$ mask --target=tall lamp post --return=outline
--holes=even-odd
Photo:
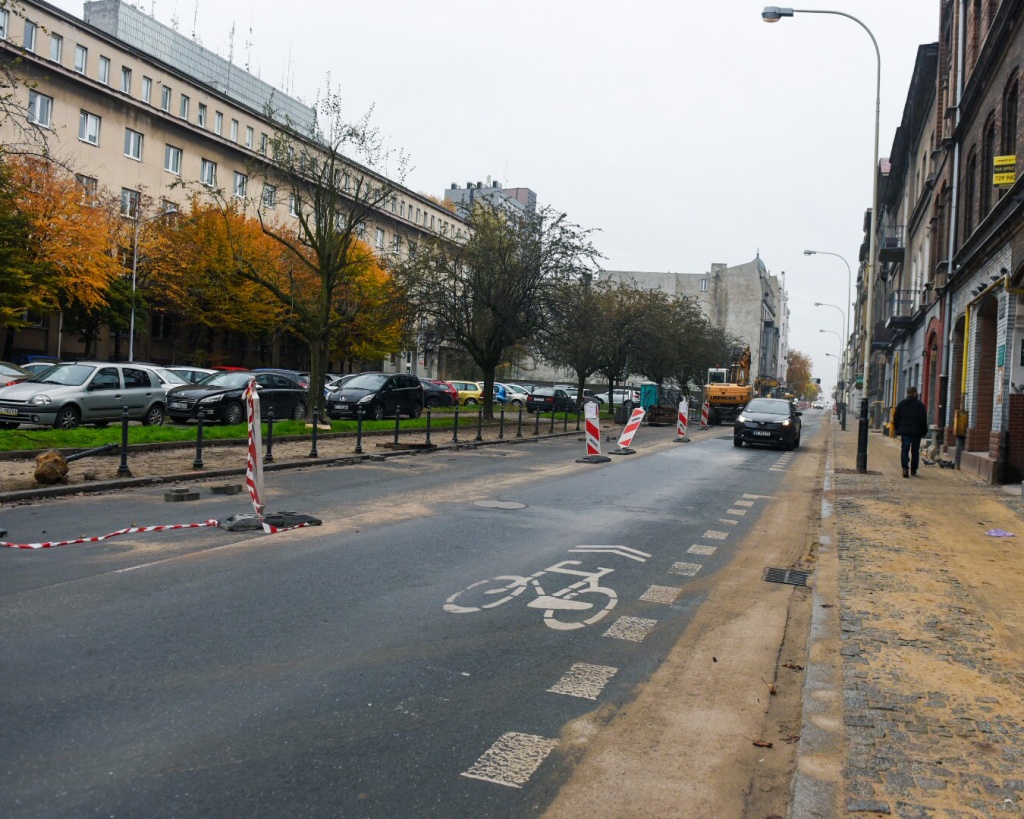
[[[152,216],[140,219],[139,214],[140,204],[136,202],[133,230],[133,242],[131,303],[130,320],[128,362],[134,362],[134,336],[136,305],[137,272],[138,262],[138,249],[140,226],[145,223],[178,212],[173,210],[163,211]]]
[[[845,383],[843,385],[843,389],[839,389],[839,382],[845,381],[844,376],[846,368],[846,354],[848,342],[848,332],[847,313],[839,306],[827,303],[815,302],[814,307],[824,306],[836,309],[840,312],[843,320],[844,335],[841,341],[840,349],[842,354],[842,360],[840,366],[840,374],[837,380],[837,414],[840,420],[841,428],[844,432],[846,428],[845,400],[843,396],[845,389]]]
[[[852,15],[841,11],[783,8],[776,6],[766,6],[762,13],[763,22],[776,23],[783,17],[792,17],[796,13],[829,14],[845,17],[853,21],[863,28],[870,38],[874,47],[877,62],[872,180],[872,190],[869,247],[869,251],[865,266],[865,275],[867,280],[864,331],[863,389],[858,432],[857,471],[863,473],[867,471],[867,449],[869,430],[868,412],[869,408],[868,391],[872,328],[873,274],[876,252],[878,182],[878,162],[881,60],[877,42],[871,30],[861,21]]]
[[[843,365],[842,360],[839,356],[829,353],[825,353],[825,357],[832,357],[837,359],[837,381],[840,376],[840,373]],[[838,412],[838,406],[837,409]]]
[[[852,375],[852,357],[846,352],[851,345],[850,334],[850,321],[853,317],[852,288],[852,269],[848,261],[841,255],[833,252],[812,250],[803,250],[804,255],[808,256],[815,255],[827,255],[836,257],[843,261],[848,270],[848,288],[846,304],[846,312],[844,312],[844,352],[843,377],[845,397],[840,408],[841,414],[841,427],[844,432],[846,428],[846,410],[850,393],[850,382]]]

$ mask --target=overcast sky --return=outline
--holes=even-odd
[[[439,197],[450,184],[493,178],[510,187],[525,187],[584,227],[599,229],[596,239],[606,269],[705,273],[715,261],[735,266],[760,256],[772,274],[784,274],[792,315],[790,346],[810,356],[824,387],[835,383],[839,339],[818,329],[843,331],[839,310],[813,307],[815,301],[846,305],[848,275],[840,258],[802,255],[805,248],[840,253],[856,271],[864,211],[870,206],[876,60],[871,40],[861,26],[839,15],[799,14],[769,26],[761,20],[761,0],[638,0],[629,4],[599,0],[460,0],[339,3],[334,0],[246,0],[139,0],[136,5],[205,45],[228,57],[234,25],[233,62],[310,103],[331,76],[354,120],[374,105],[373,123],[412,163],[406,186]],[[880,155],[887,158],[902,114],[918,46],[937,41],[939,0],[832,0],[822,7],[853,14],[871,29],[880,47],[882,65]],[[81,0],[52,0],[56,5],[81,17]]]

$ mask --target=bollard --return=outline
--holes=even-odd
[[[456,404],[454,416],[454,421],[453,434],[452,443],[458,443],[459,417],[459,406],[460,405]]]
[[[393,443],[397,445],[399,442],[400,409],[400,407],[396,405],[395,410],[395,420],[394,439]]]
[[[505,408],[503,404],[500,408],[499,425],[499,431],[498,438],[503,440],[504,436],[504,426]]]
[[[568,412],[566,409],[563,413],[563,432],[566,432],[568,429]]]
[[[429,405],[426,409],[426,434],[425,445],[429,447],[431,444],[431,408]]]
[[[364,411],[363,406],[358,406],[356,414],[357,416],[357,435],[355,451],[356,454],[360,454],[363,452],[362,445],[362,426]]]
[[[551,413],[549,430],[549,434],[554,434],[555,426],[556,411],[552,407]]]
[[[534,436],[539,436],[539,432],[540,416],[541,412],[539,408],[535,412],[535,423]]]
[[[197,415],[197,428],[196,451],[195,457],[191,468],[196,470],[204,468],[203,458],[202,457],[203,441],[204,419],[202,412]]]
[[[523,409],[521,405],[518,409],[517,426],[516,437],[521,439],[522,435],[522,417]]]
[[[478,413],[477,428],[477,432],[475,440],[478,442],[483,440],[482,431],[483,408],[482,404],[480,410]]]
[[[131,473],[128,466],[128,438],[129,408],[125,404],[121,418],[122,431],[121,442],[121,457],[119,466],[117,472],[117,477],[131,477]]]
[[[267,429],[266,450],[266,454],[264,459],[264,463],[273,463],[273,431],[274,417],[272,408],[268,408],[267,413]]]
[[[314,408],[312,415],[312,445],[308,457],[313,458],[318,458],[318,448],[317,450],[319,415],[318,410]]]
[[[575,431],[578,432],[580,431],[581,419],[583,408],[579,406],[576,413],[576,424]],[[600,405],[598,410],[600,414]]]

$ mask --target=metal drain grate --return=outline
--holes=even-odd
[[[762,579],[767,582],[787,584],[798,586],[806,586],[808,577],[811,572],[791,569],[781,568],[766,567],[764,571]]]

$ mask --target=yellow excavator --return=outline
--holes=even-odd
[[[734,358],[729,367],[709,368],[705,392],[705,399],[709,405],[709,424],[732,423],[743,408],[754,396],[754,390],[750,382],[751,352],[748,344]]]

